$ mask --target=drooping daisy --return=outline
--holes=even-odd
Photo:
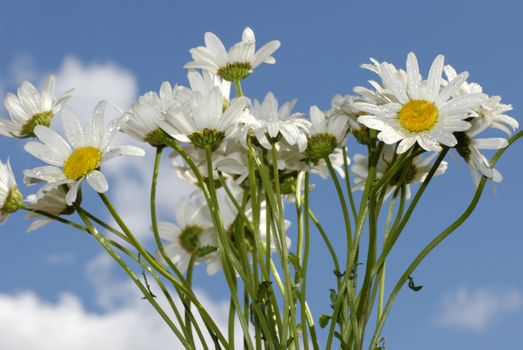
[[[172,137],[181,142],[192,143],[195,147],[203,149],[209,146],[213,151],[222,142],[224,138],[230,137],[235,129],[237,119],[247,105],[249,100],[244,96],[236,98],[230,102],[226,109],[224,109],[224,102],[222,93],[219,87],[213,87],[207,97],[198,92],[194,94],[189,103],[184,104],[180,112],[175,115],[167,115],[164,121],[159,121],[158,125]]]
[[[427,157],[420,155],[414,158],[411,163],[405,165],[402,171],[394,176],[391,180],[386,190],[385,199],[399,187],[397,186],[406,185],[406,199],[409,199],[411,194],[409,184],[423,182],[432,167],[434,158],[438,155],[434,153]],[[368,157],[361,154],[355,154],[353,158],[354,162],[350,169],[354,176],[354,184],[352,188],[353,191],[359,190],[363,190],[368,176]],[[384,176],[395,160],[395,153],[394,146],[385,145],[381,155],[376,166],[376,176],[378,179]],[[446,161],[442,161],[436,170],[434,177],[445,173],[448,165]]]
[[[322,159],[331,154],[336,148],[342,144],[347,134],[349,124],[346,118],[335,116],[328,118],[326,116],[317,106],[311,106],[310,110],[311,128],[310,135],[308,139],[306,153],[312,160]]]
[[[172,88],[169,82],[165,82],[161,85],[159,94],[153,91],[148,92],[142,96],[131,106],[130,110],[125,113],[127,120],[122,126],[121,131],[140,141],[147,142],[153,146],[160,146],[164,144],[166,135],[158,126],[158,121],[163,120],[168,113],[175,114],[181,108],[181,104],[176,98],[176,90]]]
[[[248,114],[246,112],[239,121],[244,125],[238,129],[238,137],[243,144],[251,131],[263,147],[267,149],[272,149],[272,142],[276,141],[278,136],[281,135],[289,145],[297,145],[300,152],[305,151],[307,144],[307,136],[309,135],[311,123],[303,118],[301,113],[290,113],[297,101],[293,100],[285,103],[279,108],[278,102],[272,92],[269,92],[261,104],[258,100],[254,100]]]
[[[377,138],[385,143],[391,145],[399,142],[396,153],[404,153],[416,143],[425,150],[437,152],[441,149],[441,145],[452,147],[456,145],[457,141],[453,133],[468,130],[471,124],[465,120],[469,117],[469,112],[481,104],[486,98],[484,94],[478,93],[455,97],[454,94],[468,77],[468,73],[464,72],[460,74],[447,85],[442,88],[442,75],[444,60],[444,56],[440,55],[436,57],[431,67],[427,81],[422,79],[420,73],[416,56],[411,51],[407,58],[406,83],[386,64],[380,66],[379,73],[384,90],[382,94],[391,102],[379,105],[373,103],[361,102],[356,104],[360,110],[369,114],[358,117],[358,121],[370,128],[380,131]]]
[[[22,195],[19,190],[17,186],[15,178],[12,170],[10,164],[9,159],[5,164],[0,161],[0,224],[3,224],[6,220],[9,214],[16,212],[19,209],[23,207]]]
[[[369,129],[364,125],[358,122],[358,118],[366,113],[361,111],[356,107],[356,103],[361,102],[365,102],[377,104],[377,100],[373,95],[374,92],[365,88],[360,87],[366,91],[357,91],[361,94],[366,94],[367,90],[369,92],[369,96],[335,95],[332,99],[331,104],[331,108],[328,115],[332,118],[345,118],[349,125],[349,130],[359,143],[364,144],[368,144],[369,140]],[[354,88],[355,92],[359,89],[358,88]]]
[[[459,155],[465,160],[471,171],[474,183],[477,185],[482,175],[493,180],[495,182],[500,182],[502,177],[498,170],[490,168],[490,164],[486,157],[482,154],[481,150],[497,150],[508,146],[508,141],[504,138],[499,137],[483,138],[477,138],[478,135],[490,128],[501,130],[509,136],[519,127],[519,123],[513,118],[504,113],[511,110],[513,106],[501,103],[501,97],[497,96],[490,96],[472,111],[476,114],[476,118],[471,118],[471,128],[463,132],[455,134],[458,140],[458,143],[455,148]],[[475,93],[482,93],[482,87],[476,83],[469,83],[465,82],[455,94],[458,96],[464,96]],[[448,79],[452,80],[456,75],[454,68],[448,65],[443,68]]]
[[[68,215],[74,213],[74,208],[66,203],[66,197],[67,193],[63,187],[60,186],[48,192],[41,198],[34,194],[30,195],[26,198],[26,202],[28,202],[27,209],[36,210],[57,216],[64,215]],[[30,232],[42,227],[53,221],[54,220],[34,212],[27,214],[26,219],[37,218],[37,220],[33,221],[26,231]]]
[[[158,227],[161,238],[169,242],[164,245],[166,254],[179,269],[183,273],[187,270],[191,257],[196,254],[195,259],[196,264],[203,261],[212,261],[211,254],[202,255],[203,249],[216,246],[211,233],[213,225],[208,208],[203,198],[199,197],[193,198],[192,200],[184,197],[178,203],[176,207],[175,214],[176,223],[166,222],[159,222]]]
[[[219,38],[214,34],[210,32],[205,33],[205,46],[196,47],[190,50],[193,61],[185,64],[184,68],[193,69],[200,69],[208,71],[213,74],[220,76],[226,80],[231,81],[238,81],[243,79],[253,72],[253,69],[264,63],[274,64],[275,60],[271,55],[279,48],[280,42],[276,40],[271,41],[263,46],[257,51],[255,51],[255,35],[251,28],[247,27],[243,30],[242,41],[235,44],[228,52]]]
[[[55,96],[55,79],[54,75],[49,75],[44,83],[44,87],[40,93],[29,81],[24,81],[21,86],[17,91],[17,96],[9,92],[5,98],[4,105],[12,120],[8,121],[0,119],[0,134],[6,136],[23,138],[34,136],[34,128],[38,125],[50,126],[52,118],[59,112],[66,101],[71,97],[72,89],[67,91],[57,98]]]
[[[67,185],[69,189],[66,196],[66,204],[71,205],[76,199],[78,190],[84,179],[96,191],[102,193],[108,190],[108,183],[100,168],[101,163],[120,155],[127,155],[142,156],[146,153],[138,147],[127,145],[110,147],[110,143],[116,132],[120,129],[126,118],[119,118],[110,122],[107,128],[104,128],[104,110],[107,102],[101,101],[95,108],[93,116],[85,128],[82,128],[78,119],[72,112],[67,109],[62,110],[61,120],[68,143],[56,132],[46,127],[40,125],[36,127],[34,131],[40,142],[32,141],[27,143],[24,148],[29,153],[50,165],[24,171],[25,182],[31,184],[38,180],[47,183],[36,193],[40,199],[46,193],[62,185]]]
[[[495,182],[501,182],[502,178],[501,174],[496,168],[490,168],[490,163],[486,157],[482,154],[481,150],[496,150],[504,148],[508,146],[508,141],[504,138],[474,138],[489,126],[484,120],[476,118],[471,121],[472,127],[464,132],[456,133],[456,135],[458,142],[455,148],[458,153],[465,161],[470,168],[474,183],[477,185],[482,175],[493,180]]]
[[[477,115],[479,119],[483,119],[486,124],[491,128],[497,129],[502,131],[509,136],[519,127],[519,122],[514,118],[504,113],[513,110],[512,105],[501,103],[501,96],[488,96],[474,111]],[[456,96],[468,95],[478,93],[483,93],[483,89],[479,84],[464,82],[459,89],[455,93]],[[449,81],[453,80],[457,75],[455,70],[451,65],[446,65],[444,68],[445,75]]]

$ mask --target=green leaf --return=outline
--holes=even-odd
[[[422,285],[416,286],[412,277],[410,276],[407,278],[409,279],[408,286],[410,289],[416,292],[420,291],[423,287]]]
[[[323,315],[320,316],[319,320],[319,324],[321,328],[325,328],[328,324],[332,316],[323,314]]]
[[[330,306],[334,307],[335,303],[336,303],[337,295],[335,290],[333,289],[329,289],[330,293],[330,298],[332,305]]]
[[[345,274],[345,272],[343,272],[343,273],[337,270],[333,270],[333,274],[338,278],[341,279]]]

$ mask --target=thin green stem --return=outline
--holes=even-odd
[[[215,184],[213,176],[212,151],[210,147],[206,147],[205,152],[207,163],[207,167],[208,179],[207,183],[209,187],[210,198],[209,206],[215,229],[218,231],[218,250],[227,282],[231,292],[231,297],[243,331],[247,342],[248,349],[255,349],[249,336],[248,320],[245,319],[237,293],[236,282],[236,272],[238,272],[242,278],[245,286],[249,286],[249,282],[245,275],[242,267],[234,256],[230,248],[228,238],[223,226],[221,219],[219,206],[217,198]]]
[[[347,154],[347,147],[343,146],[342,148],[343,160],[344,160],[343,167],[345,174],[345,179],[346,189],[349,199],[350,205],[354,220],[358,219],[357,218],[357,213],[354,199],[353,197],[352,190],[350,182],[350,173],[348,165]]]
[[[382,266],[386,258],[411,216],[421,197],[438,168],[441,163],[446,155],[449,149],[448,147],[445,147],[440,153],[438,157],[421,185],[412,201],[409,206],[399,225],[392,230],[385,244],[382,252],[373,268],[371,276],[374,276]]]
[[[114,208],[106,195],[101,192],[99,195],[110,213],[128,238],[130,242],[153,268],[177,287],[182,290],[186,297],[189,297],[192,302],[197,308],[206,325],[210,327],[223,345],[229,348],[226,340],[214,321],[209,315],[206,310],[201,304],[198,299],[190,288],[187,288],[185,279],[180,281],[176,279],[160,264],[152,257],[150,253],[145,250],[130,230]]]
[[[342,209],[344,219],[346,235],[347,247],[347,257],[352,249],[352,234],[351,223],[347,205],[346,200],[337,175],[329,158],[330,157],[325,157],[324,159],[327,165],[329,172],[334,183]]]
[[[91,234],[94,236],[97,241],[104,249],[120,266],[137,286],[143,294],[144,296],[160,315],[182,343],[187,349],[195,349],[187,341],[162,308],[156,301],[147,288],[134,273],[130,268],[114,250],[109,245],[104,237],[98,233],[98,232],[91,223],[86,215],[79,206],[74,206],[77,212],[86,225]]]
[[[433,249],[435,248],[445,239],[468,219],[476,207],[480,199],[487,180],[486,176],[481,178],[474,195],[469,205],[459,217],[450,225],[432,240],[416,257],[410,264],[396,284],[387,301],[382,315],[379,319],[370,344],[369,350],[373,350],[373,345],[377,344],[381,332],[392,307],[393,302],[408,279],[408,278]],[[509,147],[520,138],[523,137],[523,131],[520,131],[508,140],[508,146],[502,149],[498,150],[490,162],[490,168],[493,168],[498,160]]]
[[[309,207],[309,211],[308,209],[310,219],[312,220],[320,234],[325,243],[326,246],[330,254],[336,271],[339,271],[341,274],[339,261],[338,259],[335,251],[329,239],[327,234],[319,221],[316,217],[312,210]]]
[[[385,289],[385,279],[386,261],[385,261],[381,270],[379,274],[379,285],[378,308],[378,319],[380,318],[383,310],[384,297]],[[392,218],[397,197],[394,195],[390,202],[386,220],[383,242],[385,242],[388,236],[392,222]]]
[[[236,91],[238,97],[243,96],[243,92],[240,80],[234,80],[234,84]]]
[[[278,244],[280,247],[282,255],[281,258],[282,266],[284,273],[284,279],[286,290],[284,297],[283,333],[281,341],[286,343],[287,339],[287,330],[290,328],[294,341],[293,340],[294,346],[297,350],[298,338],[298,333],[296,323],[293,290],[290,273],[288,251],[286,243],[286,237],[284,219],[284,211],[280,187],[278,164],[278,151],[274,142],[271,149],[272,157],[273,178],[278,215],[276,224],[277,224],[279,240]],[[268,192],[270,189],[266,189]]]
[[[20,208],[29,212],[44,216],[53,220],[70,226],[74,228],[85,232],[89,232],[87,228],[71,221],[61,217],[41,210],[31,209],[27,207]]]

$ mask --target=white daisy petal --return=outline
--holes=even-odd
[[[99,193],[103,193],[107,191],[109,186],[105,177],[100,171],[96,170],[95,170],[86,175],[86,179],[88,183],[95,191]]]

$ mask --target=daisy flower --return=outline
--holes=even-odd
[[[404,153],[417,143],[424,150],[437,152],[441,150],[441,144],[451,148],[457,144],[457,140],[453,133],[468,130],[471,124],[465,120],[470,116],[469,112],[478,106],[485,100],[485,94],[477,93],[455,97],[454,94],[468,77],[468,73],[464,72],[458,75],[442,89],[442,75],[444,60],[444,55],[438,55],[433,62],[427,80],[423,80],[420,74],[416,56],[411,51],[407,58],[406,81],[387,64],[382,64],[376,71],[380,76],[384,90],[380,94],[391,102],[383,104],[361,102],[356,104],[361,111],[369,114],[358,117],[358,121],[368,127],[379,131],[378,139],[389,145],[399,142],[396,153]]]
[[[287,102],[278,108],[278,102],[272,92],[269,92],[261,104],[258,100],[254,100],[249,110],[249,113],[245,113],[239,121],[244,125],[238,129],[238,137],[241,142],[245,144],[248,133],[253,132],[261,145],[265,148],[270,150],[272,146],[271,142],[275,142],[280,134],[289,145],[297,145],[300,153],[306,150],[307,142],[307,137],[310,131],[311,123],[303,118],[301,113],[290,113],[297,101],[294,100]]]
[[[409,184],[417,183],[424,181],[432,166],[432,162],[438,154],[434,153],[426,158],[421,155],[414,158],[410,164],[406,164],[401,172],[395,175],[391,180],[386,190],[386,194],[385,199],[398,188],[402,185],[406,185],[406,199],[410,198],[411,193]],[[361,154],[355,154],[353,158],[354,162],[350,169],[355,176],[352,191],[363,190],[368,176],[368,157]],[[376,176],[378,179],[384,176],[395,160],[395,146],[391,146],[385,145],[381,155],[376,166]],[[434,176],[442,175],[446,170],[448,166],[447,162],[442,161],[435,172]]]
[[[369,140],[369,129],[364,125],[358,122],[358,118],[366,113],[360,111],[355,105],[359,102],[365,102],[378,104],[377,99],[373,97],[374,92],[362,87],[356,87],[354,90],[359,92],[363,96],[341,95],[335,95],[332,99],[330,111],[328,113],[330,118],[344,118],[347,120],[349,127],[349,131],[356,139],[361,144],[368,144]],[[369,95],[365,96],[365,95],[368,90]],[[364,90],[366,91],[357,91],[360,89]]]
[[[178,87],[176,99],[183,104],[189,102],[195,93],[199,93],[203,96],[208,96],[215,87],[218,87],[224,99],[224,106],[227,107],[230,97],[231,83],[207,71],[199,72],[190,68],[187,75],[187,78],[189,82],[190,89],[182,86]]]
[[[306,152],[311,159],[323,159],[333,152],[338,146],[342,144],[347,134],[349,125],[346,118],[338,117],[333,117],[327,118],[325,114],[316,106],[311,106],[310,110],[311,128],[310,135],[308,139]]]
[[[159,222],[158,226],[160,237],[168,242],[164,246],[166,254],[179,269],[183,273],[187,270],[191,257],[196,254],[195,263],[204,261],[213,262],[212,254],[201,255],[205,248],[216,247],[211,232],[213,226],[208,207],[202,197],[193,198],[193,200],[183,197],[178,203],[176,207],[175,214],[176,223],[166,222]]]
[[[279,48],[280,42],[276,40],[271,41],[263,46],[257,52],[255,49],[255,35],[251,28],[247,27],[243,30],[242,41],[236,44],[227,52],[222,42],[215,34],[208,32],[205,35],[205,46],[196,47],[190,50],[193,61],[185,64],[184,68],[193,69],[202,69],[219,76],[228,81],[238,81],[243,79],[252,73],[253,69],[264,63],[274,64],[275,60],[271,55]]]
[[[49,75],[45,81],[43,90],[40,93],[29,81],[24,81],[21,86],[17,91],[17,95],[8,92],[3,103],[11,118],[12,121],[0,120],[0,134],[6,136],[24,138],[34,136],[34,128],[38,125],[50,126],[53,116],[61,110],[64,104],[71,96],[73,90],[68,90],[59,97],[55,97],[55,79],[54,75]]]
[[[476,118],[471,121],[472,125],[470,129],[464,132],[456,133],[458,143],[455,148],[458,153],[465,161],[470,168],[474,183],[477,185],[482,175],[493,180],[495,182],[502,182],[502,177],[499,171],[494,168],[490,168],[490,163],[486,157],[482,154],[481,150],[497,150],[508,146],[508,141],[504,138],[475,138],[476,136],[489,127],[488,123],[481,119]]]
[[[27,143],[24,148],[27,152],[50,165],[24,171],[25,181],[29,185],[36,181],[47,182],[37,193],[37,197],[41,198],[48,192],[62,185],[67,185],[66,204],[71,205],[76,199],[79,188],[84,179],[95,191],[102,193],[108,191],[108,183],[100,168],[101,163],[120,155],[127,155],[142,156],[146,153],[138,147],[127,145],[115,147],[110,147],[111,140],[124,122],[125,118],[114,119],[104,130],[104,110],[107,102],[101,101],[96,107],[92,118],[84,129],[82,128],[78,119],[72,112],[67,109],[62,110],[61,120],[67,141],[54,131],[38,124],[34,131],[40,142],[32,141]]]
[[[121,131],[138,140],[143,142],[147,142],[153,146],[159,146],[163,145],[166,137],[168,137],[158,126],[158,121],[163,120],[166,114],[170,113],[174,114],[181,108],[181,104],[176,98],[176,89],[172,88],[169,82],[165,82],[161,85],[159,94],[153,91],[148,92],[139,98],[125,114],[127,120],[122,126]]]
[[[206,97],[197,91],[191,99],[176,115],[167,115],[165,120],[160,120],[158,124],[167,134],[181,142],[192,143],[195,147],[203,149],[209,147],[214,150],[222,142],[224,138],[230,137],[235,129],[237,119],[247,105],[249,100],[245,97],[239,97],[231,101],[227,108],[224,108],[224,102],[222,93],[219,87],[213,87]]]
[[[490,168],[490,164],[486,157],[482,154],[481,150],[497,150],[508,146],[508,141],[504,138],[497,137],[487,138],[477,138],[478,135],[490,128],[497,129],[502,131],[509,136],[519,127],[519,123],[513,118],[504,113],[513,109],[511,105],[501,103],[501,97],[497,96],[490,96],[472,111],[476,114],[476,118],[471,118],[471,128],[463,132],[455,134],[458,140],[458,143],[455,148],[458,153],[465,161],[470,168],[474,183],[477,185],[482,175],[496,182],[502,181],[502,177],[498,170]],[[464,96],[476,93],[482,93],[482,87],[476,83],[469,83],[465,82],[455,94],[458,96]],[[446,65],[444,70],[448,80],[452,80],[456,76],[456,72],[453,67]]]
[[[26,202],[28,202],[27,209],[36,210],[48,213],[56,216],[65,215],[69,215],[74,212],[74,208],[66,203],[66,190],[61,186],[60,186],[48,192],[41,198],[34,194],[30,195],[26,198]],[[42,227],[53,221],[54,220],[34,212],[27,214],[26,219],[37,218],[34,222],[32,222],[26,232],[30,232]]]
[[[16,212],[20,208],[24,207],[22,200],[22,195],[19,190],[16,183],[15,179],[9,160],[5,164],[0,161],[0,223],[3,224],[6,220],[9,214]]]

